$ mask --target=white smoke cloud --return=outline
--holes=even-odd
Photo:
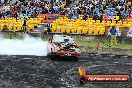
[[[48,52],[47,51],[47,43],[49,42],[45,41],[41,40],[43,39],[38,38],[34,38],[27,35],[26,35],[23,40],[15,39],[4,39],[0,36],[1,37],[0,40],[0,55],[29,55],[42,56],[46,56]]]

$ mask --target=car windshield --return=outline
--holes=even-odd
[[[74,39],[69,36],[64,37],[62,36],[55,36],[54,35],[53,42],[61,42],[59,43],[64,42],[74,43]]]

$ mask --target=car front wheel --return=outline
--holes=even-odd
[[[78,61],[78,57],[73,57],[74,62],[75,61]]]

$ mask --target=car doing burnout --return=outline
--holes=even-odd
[[[52,35],[54,36],[50,37],[48,44],[49,55],[53,58],[57,56],[58,58],[58,56],[65,57],[71,57],[75,59],[76,60],[78,60],[78,58],[80,55],[80,49],[79,48],[72,37],[65,35]]]

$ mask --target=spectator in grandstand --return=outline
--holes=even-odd
[[[117,23],[120,19],[119,20],[119,15],[114,18],[114,20],[116,21],[116,25]]]
[[[110,28],[111,38],[111,46],[116,45],[117,45],[116,34],[117,33],[116,28],[117,27],[113,26]]]
[[[104,16],[105,23],[108,21],[109,17],[108,13],[107,12]]]
[[[94,18],[92,19],[97,20],[99,19],[101,23],[103,19],[102,16],[104,16],[104,19],[107,23],[108,19],[109,21],[110,19],[112,23],[113,17],[114,16],[120,16],[120,20],[122,19],[121,17],[123,11],[125,16],[130,17],[131,17],[132,14],[131,13],[132,10],[131,5],[131,0],[119,0],[113,1],[115,0],[84,0],[76,1],[71,4],[66,6],[65,3],[64,3],[61,1],[50,3],[52,2],[47,3],[43,2],[40,2],[40,0],[29,0],[31,1],[25,0],[21,0],[21,2],[18,0],[12,5],[15,8],[10,10],[13,11],[13,15],[16,10],[17,14],[29,14],[33,16],[31,17],[36,17],[37,15],[41,13],[44,14],[55,14],[53,13],[63,14],[75,19],[80,15],[84,15],[84,14],[88,16],[90,18]],[[5,11],[4,13],[3,13],[5,17],[7,15]],[[5,3],[6,2],[3,0],[2,0],[0,1]],[[101,16],[100,14],[101,12],[102,14]],[[53,9],[52,7],[53,4]],[[114,11],[114,15],[113,13]],[[96,16],[95,14],[96,12]],[[99,18],[98,16],[99,15]],[[7,0],[6,1],[7,2]]]
[[[15,16],[16,20],[17,22],[18,15],[17,11],[16,13],[15,11],[14,18]]]
[[[112,22],[114,18],[115,17],[111,14],[110,13],[109,19],[111,22],[112,24]]]
[[[124,13],[119,16],[119,20],[123,21],[122,22],[122,25],[125,19],[125,14]]]
[[[101,23],[103,19],[103,15],[101,13],[99,16],[100,23]]]
[[[100,19],[99,18],[97,14],[94,14],[93,19],[93,21],[94,19],[96,23],[96,20]]]
[[[74,13],[72,17],[73,19],[77,19],[77,17]]]
[[[0,18],[2,18],[2,15],[0,11]]]
[[[86,21],[88,17],[87,14],[84,14],[83,19],[84,20]]]
[[[24,20],[22,22],[22,27],[23,33],[26,33],[27,25],[27,21],[25,17],[24,16]]]

